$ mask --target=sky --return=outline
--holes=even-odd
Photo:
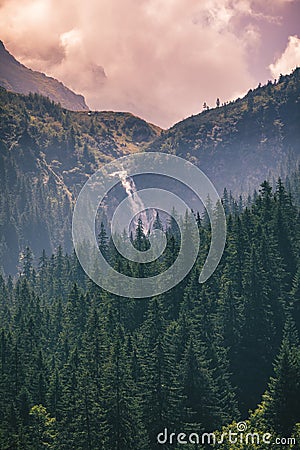
[[[0,38],[11,53],[26,66],[43,72],[58,79],[76,92],[84,95],[90,109],[128,111],[164,128],[201,111],[205,102],[211,107],[215,106],[217,97],[222,103],[243,95],[251,88],[290,72],[300,64],[300,0],[0,0]]]

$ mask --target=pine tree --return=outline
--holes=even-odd
[[[175,427],[178,423],[178,418],[180,399],[179,387],[175,381],[174,361],[171,353],[166,346],[164,335],[165,326],[160,303],[155,297],[149,304],[149,309],[147,318],[142,328],[142,335],[140,336],[141,354],[142,381],[141,386],[142,390],[143,410],[144,423],[148,432],[149,439],[154,449],[158,433],[162,431],[165,427]]]
[[[272,363],[276,350],[273,346],[272,338],[274,335],[274,327],[272,313],[268,302],[269,290],[268,286],[265,282],[264,273],[258,254],[253,246],[246,265],[247,269],[244,276],[244,292],[243,296],[244,308],[244,318],[241,339],[241,343],[239,355],[240,363],[240,369],[238,373],[239,381],[239,394],[241,409],[241,413],[245,412],[250,408],[254,408],[259,400],[261,393],[261,386],[264,386],[271,372]],[[247,385],[247,391],[241,387]]]
[[[50,416],[46,409],[43,405],[34,405],[30,410],[29,414],[31,418],[30,435],[30,445],[33,450],[39,450],[44,447],[51,449],[55,449],[56,431],[56,423],[55,418],[50,417]]]
[[[188,343],[180,368],[180,375],[182,386],[182,392],[184,397],[183,402],[184,411],[183,416],[183,421],[191,424],[196,423],[198,428],[204,432],[210,431],[216,428],[220,425],[218,412],[219,408],[216,389],[212,375],[210,371],[204,348],[198,341],[197,350],[196,352],[191,339]]]
[[[101,252],[105,259],[109,258],[108,257],[108,237],[106,232],[105,227],[103,222],[101,222],[99,235],[98,236],[99,247]]]
[[[113,448],[117,450],[128,449],[148,449],[148,442],[142,420],[141,405],[126,356],[124,344],[124,332],[119,324],[115,331],[113,341],[111,345],[110,352],[107,362],[104,367],[103,392],[103,407],[105,411],[104,417],[105,435],[103,448],[109,450]]]
[[[33,255],[31,249],[28,247],[26,247],[26,248],[22,254],[20,259],[21,261],[21,274],[29,281],[31,280],[33,267]]]
[[[290,295],[290,306],[292,310],[292,314],[296,325],[299,333],[300,331],[300,265],[293,280],[292,289]]]
[[[159,213],[160,212],[156,212],[156,216],[154,221],[153,224],[152,228],[155,230],[156,229],[163,230],[163,225],[160,218]]]
[[[280,435],[284,436],[290,436],[295,425],[299,422],[300,412],[300,405],[299,401],[300,395],[300,355],[298,334],[294,322],[289,318],[286,324],[282,344],[274,366],[274,375],[271,379],[267,392],[264,396],[265,408],[265,416],[267,420]]]

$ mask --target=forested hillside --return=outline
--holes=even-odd
[[[164,151],[184,157],[199,166],[212,180],[221,193],[225,186],[237,195],[241,193],[251,193],[258,186],[262,179],[283,176],[295,169],[296,165],[300,158],[300,69],[298,68],[290,75],[282,76],[276,81],[249,91],[245,97],[221,106],[219,98],[216,107],[209,108],[206,104],[202,113],[188,118],[177,124],[165,132],[148,147],[149,151]]]
[[[0,206],[0,261],[5,273],[15,273],[20,253],[28,244],[37,256],[43,248],[52,253],[60,243],[66,250],[71,251],[70,224],[73,202],[87,178],[106,162],[132,152],[150,150],[174,153],[187,159],[199,166],[211,179],[222,194],[225,187],[236,196],[252,194],[262,179],[276,180],[278,173],[284,178],[294,172],[300,155],[299,142],[300,104],[299,100],[300,84],[300,70],[296,69],[292,75],[281,77],[277,82],[249,91],[246,97],[231,103],[208,110],[177,124],[169,130],[164,131],[128,113],[104,112],[70,112],[41,96],[31,94],[27,96],[15,94],[0,88]]]
[[[210,231],[205,219],[197,218],[202,247],[197,263],[187,278],[174,289],[158,297],[146,300],[135,300],[117,297],[102,290],[86,278],[74,254],[67,256],[60,246],[53,255],[41,254],[37,267],[33,266],[30,248],[24,252],[19,277],[15,286],[10,279],[0,279],[0,322],[2,326],[0,345],[0,449],[28,450],[45,448],[61,450],[136,450],[161,448],[156,435],[168,427],[169,432],[180,433],[220,431],[223,425],[236,430],[235,422],[245,418],[261,404],[247,423],[255,431],[265,430],[274,436],[299,436],[300,410],[300,358],[299,343],[300,321],[300,276],[299,261],[300,229],[299,212],[280,180],[273,193],[269,183],[264,182],[252,205],[240,212],[237,204],[224,198],[228,222],[227,245],[220,265],[210,280],[201,286],[198,277],[209,245]],[[166,231],[168,244],[164,257],[157,262],[139,265],[126,262],[115,252],[102,227],[99,239],[99,247],[113,265],[125,273],[137,276],[147,276],[171,264],[179,244],[178,236],[171,223]],[[148,243],[140,222],[133,240],[139,250],[147,249]],[[276,447],[251,444],[235,446],[225,444],[219,448],[259,449]],[[189,231],[189,216],[185,216],[184,239],[194,240]],[[189,448],[198,449],[211,447],[194,444]],[[182,448],[174,444],[172,448]]]
[[[51,253],[60,244],[67,250],[71,250],[71,215],[74,199],[87,179],[100,165],[113,159],[138,150],[160,133],[160,129],[128,113],[100,112],[102,113],[74,112],[65,110],[44,97],[36,95],[23,96],[11,93],[0,88],[0,266],[7,273],[15,273],[20,252],[29,244],[36,256],[44,249]]]
[[[162,447],[157,440],[158,433],[173,433],[173,444],[166,442],[165,448],[181,448],[176,439],[179,434],[237,432],[237,422],[243,420],[249,431],[271,433],[273,446],[262,443],[218,444],[221,449],[299,448],[292,440],[283,447],[274,446],[275,438],[300,438],[300,259],[300,167],[295,166],[299,155],[299,94],[300,72],[298,68],[293,74],[248,93],[245,98],[201,113],[165,131],[128,113],[68,111],[39,95],[17,95],[0,88],[0,274],[0,380],[0,448],[4,450],[154,450]],[[199,165],[218,186],[227,218],[227,243],[220,265],[208,282],[199,285],[198,278],[210,245],[211,231],[206,215],[196,214],[201,247],[196,264],[188,276],[172,290],[154,298],[143,300],[118,297],[103,290],[86,277],[72,249],[71,218],[74,202],[85,181],[103,164],[128,153],[151,150],[175,153]],[[99,247],[112,266],[129,276],[146,277],[162,272],[174,262],[182,239],[193,245],[195,239],[190,226],[191,217],[186,214],[182,237],[172,221],[168,224],[157,217],[153,226],[164,229],[167,239],[166,252],[156,261],[144,265],[127,261],[117,253],[104,226],[100,226]],[[132,237],[135,247],[142,251],[150,247],[141,219]],[[211,448],[209,444],[200,442],[184,446],[196,450]],[[281,170],[284,181],[273,181]]]

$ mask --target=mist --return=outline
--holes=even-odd
[[[213,108],[218,97],[223,102],[244,94],[251,87],[255,87],[260,80],[255,65],[265,37],[263,29],[266,24],[276,31],[282,24],[281,15],[291,2],[286,0],[267,1],[237,0],[184,0],[91,0],[87,3],[80,0],[25,0],[21,2],[16,0],[8,0],[0,2],[0,17],[1,37],[9,50],[23,63],[32,69],[39,70],[62,81],[76,92],[84,95],[91,109],[104,110],[129,111],[165,128],[186,117],[201,112],[204,101]],[[266,76],[273,73],[269,67],[274,61],[271,50],[262,73]]]

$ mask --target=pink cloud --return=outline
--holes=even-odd
[[[201,110],[204,100],[213,107],[217,97],[226,100],[233,98],[237,92],[244,92],[256,83],[249,67],[249,51],[253,52],[260,42],[260,31],[257,24],[250,24],[242,31],[236,26],[239,20],[244,17],[268,20],[267,8],[268,0],[264,3],[250,0],[146,0],[91,0],[87,3],[82,0],[26,0],[21,3],[17,0],[6,0],[0,4],[0,23],[2,38],[12,52],[29,66],[58,78],[76,91],[84,94],[89,105],[95,109],[128,110],[164,127]],[[276,0],[277,4],[282,6],[286,1]]]
[[[278,78],[282,74],[284,75],[289,73],[295,68],[300,66],[300,39],[296,36],[290,36],[288,40],[288,44],[282,55],[280,55],[274,63],[269,66],[271,73],[274,78]]]

